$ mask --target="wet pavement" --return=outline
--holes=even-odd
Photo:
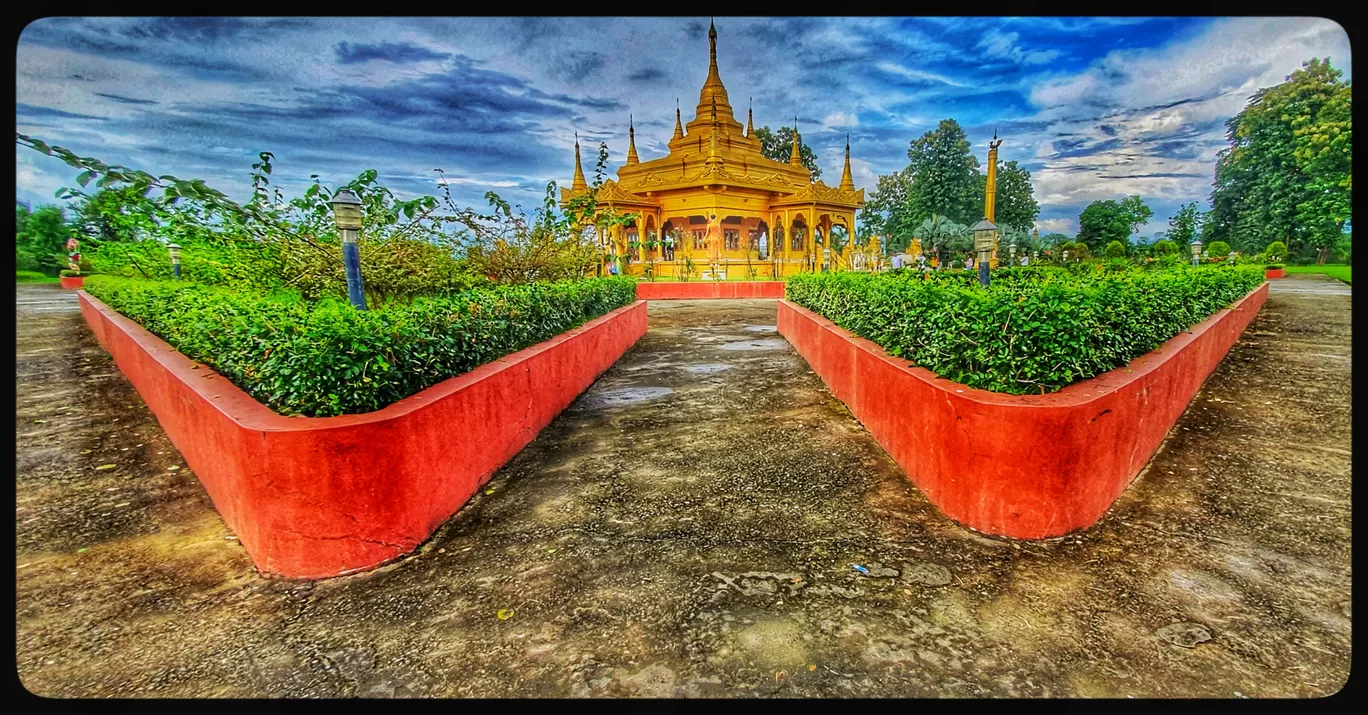
[[[142,403],[72,310],[72,295],[46,285],[17,288],[17,667],[32,692],[57,697],[516,697],[520,696],[827,697],[1005,696],[1306,697],[1334,693],[1347,679],[1350,657],[1350,301],[1338,282],[1300,276],[1275,282],[1268,304],[1198,396],[1152,463],[1099,524],[1076,535],[1038,543],[987,538],[951,523],[926,501],[785,342],[773,335],[775,301],[653,301],[648,334],[413,556],[370,573],[311,584],[261,578]]]

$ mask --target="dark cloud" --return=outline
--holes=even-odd
[[[354,64],[374,60],[379,60],[402,64],[448,59],[450,54],[437,52],[412,43],[400,43],[354,44],[343,41],[334,47],[339,64]]]
[[[1062,158],[1083,157],[1120,148],[1125,145],[1124,141],[1118,138],[1096,143],[1085,147],[1086,140],[1075,141],[1069,140],[1062,142],[1056,140],[1054,144],[1057,150],[1063,144],[1066,148],[1062,151],[1058,151],[1050,158]]]
[[[658,68],[644,68],[633,72],[628,75],[628,80],[643,82],[656,82],[666,77],[666,72]]]
[[[76,113],[19,103],[16,107],[17,117],[38,117],[74,119],[89,121],[106,121],[106,118]]]
[[[120,103],[140,105],[153,105],[161,103],[154,100],[149,100],[130,98],[112,94],[97,92],[94,94]]]
[[[1099,131],[1108,136],[1113,137],[1117,135],[1117,130],[1115,126],[1104,124],[1098,126]]]
[[[606,60],[603,54],[593,51],[576,51],[568,52],[557,58],[547,72],[554,78],[562,81],[573,82],[581,82],[600,72],[605,64]]]

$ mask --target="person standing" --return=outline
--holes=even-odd
[[[900,251],[892,256],[892,266],[894,270],[898,270],[904,267],[904,258],[903,253]]]
[[[965,270],[973,270],[974,266],[974,260],[972,256],[966,258],[964,266],[965,266]]]

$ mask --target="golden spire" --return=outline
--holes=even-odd
[[[639,163],[639,159],[634,142],[634,129],[632,121],[632,117],[629,113],[629,146],[627,154],[626,165],[634,165]]]
[[[678,97],[677,99],[676,120],[676,124],[672,141],[683,138],[683,132],[678,103]]]
[[[708,35],[710,44],[710,62],[707,78],[700,92],[700,99],[697,109],[697,115],[701,116],[703,111],[707,110],[710,100],[715,100],[725,118],[729,121],[734,121],[726,90],[720,78],[717,65],[716,54],[716,48],[717,32],[714,25],[711,21]]]
[[[795,166],[802,166],[800,146],[800,136],[798,132],[797,119],[795,115],[795,122],[794,126],[792,150],[789,163]]]
[[[749,102],[750,106],[748,106],[748,119],[746,129],[746,137],[748,138],[752,137],[754,133],[753,124],[753,98],[750,98]]]
[[[993,139],[989,143],[988,162],[985,192],[985,216],[988,221],[995,222],[997,164],[998,148],[1003,141],[998,139],[995,129]]]
[[[571,191],[576,192],[588,190],[581,164],[580,149],[577,132],[575,133],[575,168]]]
[[[849,136],[847,135],[846,139],[845,156],[845,160],[843,172],[839,188],[843,191],[854,191],[855,187],[853,183],[850,161],[850,153]]]

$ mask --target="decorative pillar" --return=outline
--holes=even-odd
[[[989,144],[987,175],[985,197],[985,219],[992,224],[996,222],[995,212],[996,202],[997,164],[998,149],[1003,140],[998,139],[995,130],[993,140]],[[996,268],[998,263],[997,241],[995,236],[989,262],[990,268]]]

